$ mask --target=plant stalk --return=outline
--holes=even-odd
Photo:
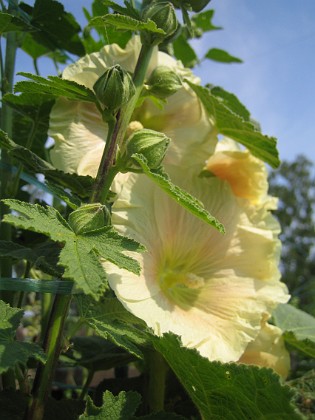
[[[30,420],[42,420],[44,413],[45,404],[50,391],[51,386],[59,356],[61,350],[63,345],[63,330],[71,299],[71,295],[56,295],[53,305],[44,340],[43,346],[47,356],[47,360],[45,365],[40,365],[37,370],[33,387],[33,396],[25,419]]]
[[[161,354],[156,351],[151,351],[148,355],[149,381],[148,388],[148,397],[147,399],[150,412],[156,412],[164,410],[165,388],[165,384],[168,367],[164,359]]]
[[[91,195],[90,202],[100,202],[104,204],[112,182],[114,178],[119,171],[119,168],[115,168],[114,164],[116,155],[117,146],[120,146],[123,151],[125,133],[141,93],[143,86],[147,69],[153,52],[154,46],[143,43],[133,77],[133,82],[135,86],[135,94],[127,104],[123,106],[116,116],[116,124],[108,123],[109,129],[107,137],[106,144],[99,167],[93,190]]]

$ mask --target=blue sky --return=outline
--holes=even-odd
[[[244,64],[222,64],[207,60],[201,63],[194,71],[202,78],[202,84],[209,83],[221,86],[227,90],[236,94],[251,112],[253,118],[260,122],[264,133],[278,138],[278,146],[281,159],[292,160],[299,153],[303,153],[310,159],[315,160],[315,136],[313,125],[315,114],[315,0],[266,0],[262,1],[244,0],[212,0],[208,6],[216,11],[213,21],[216,26],[222,26],[223,30],[210,32],[193,44],[200,57],[210,48],[215,47],[224,49],[243,60]],[[85,22],[82,11],[83,6],[90,10],[91,0],[61,0],[67,11],[73,13],[81,24]],[[22,53],[18,59],[16,71],[33,71]],[[54,74],[54,68],[44,59],[39,67],[42,75]]]

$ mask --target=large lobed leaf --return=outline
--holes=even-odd
[[[204,87],[194,84],[188,80],[186,81],[198,96],[210,118],[214,119],[219,133],[235,140],[243,145],[255,156],[271,165],[273,168],[278,167],[280,163],[276,146],[276,138],[266,136],[257,131],[254,125],[244,119],[228,107],[227,103],[212,95],[210,90]]]
[[[138,274],[140,270],[139,263],[122,252],[127,251],[141,252],[144,248],[140,244],[133,240],[119,235],[112,227],[108,226],[90,232],[85,234],[77,235],[57,210],[52,207],[45,207],[9,199],[2,201],[11,209],[20,215],[6,214],[3,220],[19,228],[35,231],[47,235],[54,241],[61,242],[63,246],[60,256],[59,264],[66,269],[65,270],[63,277],[71,279],[75,281],[78,288],[84,292],[98,299],[100,295],[106,286],[106,276],[101,263],[102,258],[111,262],[121,268],[131,271]]]
[[[177,376],[198,409],[203,419],[284,419],[288,418],[292,420],[301,418],[295,412],[290,400],[292,395],[288,387],[281,386],[279,377],[269,369],[235,364],[223,364],[219,362],[210,362],[199,355],[197,351],[182,347],[177,337],[171,334],[165,334],[161,339],[156,338],[154,344],[157,350],[161,353]]]
[[[45,361],[45,355],[42,349],[37,344],[24,342],[15,341],[15,333],[23,315],[23,311],[17,308],[12,308],[7,304],[0,300],[0,373],[6,372],[8,370],[15,367],[18,364],[25,366],[27,362],[30,358],[33,358],[44,363]]]

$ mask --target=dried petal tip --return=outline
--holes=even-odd
[[[87,233],[94,230],[99,229],[109,224],[110,218],[110,214],[107,206],[99,203],[94,203],[81,206],[81,207],[74,211],[69,215],[68,222],[72,229],[77,235]]]
[[[113,113],[117,112],[120,107],[127,103],[130,99],[135,93],[135,88],[132,79],[130,75],[127,71],[123,70],[120,65],[116,65],[106,69],[104,73],[94,84],[93,88],[98,99],[101,103],[107,110]]]
[[[164,99],[176,93],[182,86],[181,79],[177,73],[170,68],[166,66],[158,66],[153,72],[150,77],[148,81],[148,89],[150,93],[159,98]]]

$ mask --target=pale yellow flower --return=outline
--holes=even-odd
[[[206,157],[212,153],[216,143],[216,134],[199,101],[195,94],[185,82],[182,88],[168,99],[165,106],[162,110],[150,100],[145,100],[141,107],[135,110],[131,120],[140,122],[144,127],[164,132],[172,141],[166,157],[166,163],[193,165],[203,168]],[[97,109],[93,104],[72,101],[62,98],[57,100],[51,112],[49,134],[55,141],[55,145],[51,152],[51,158],[54,165],[65,172],[74,172],[95,176],[98,168],[107,134],[107,125],[103,122]],[[127,44],[126,49],[122,49],[116,44],[106,46],[98,52],[87,55],[65,69],[63,73],[63,78],[74,81],[91,89],[98,78],[103,74],[106,67],[119,64],[127,71],[133,72],[136,64],[141,45],[139,38],[135,37]],[[168,66],[183,78],[187,78],[196,84],[200,80],[170,56],[155,49],[147,73],[147,78],[158,65]]]
[[[273,369],[279,375],[284,379],[287,377],[290,369],[290,357],[288,352],[285,347],[281,329],[264,322],[257,338],[248,345],[244,353],[241,357],[239,361],[241,363],[269,368]]]
[[[236,196],[248,199],[253,204],[260,204],[266,199],[268,190],[267,171],[265,164],[260,160],[252,155],[249,151],[241,148],[237,142],[227,138],[225,138],[219,141],[213,154],[206,162],[206,169],[214,174],[218,177],[228,182]]]
[[[143,175],[134,174],[115,183],[121,188],[113,208],[113,223],[117,230],[143,243],[147,249],[146,253],[133,255],[139,262],[142,269],[140,277],[108,263],[104,264],[110,285],[119,299],[128,310],[145,321],[155,334],[160,335],[169,331],[179,335],[185,346],[198,349],[199,353],[211,360],[238,361],[248,344],[256,338],[261,328],[261,321],[277,304],[288,301],[287,287],[279,281],[278,260],[279,249],[278,226],[267,210],[262,211],[254,216],[252,207],[244,205],[244,200],[235,197],[227,183],[217,178],[198,178],[193,171],[168,165],[168,169],[174,182],[191,192],[204,203],[205,207],[224,224],[227,232],[225,236],[187,212]]]

